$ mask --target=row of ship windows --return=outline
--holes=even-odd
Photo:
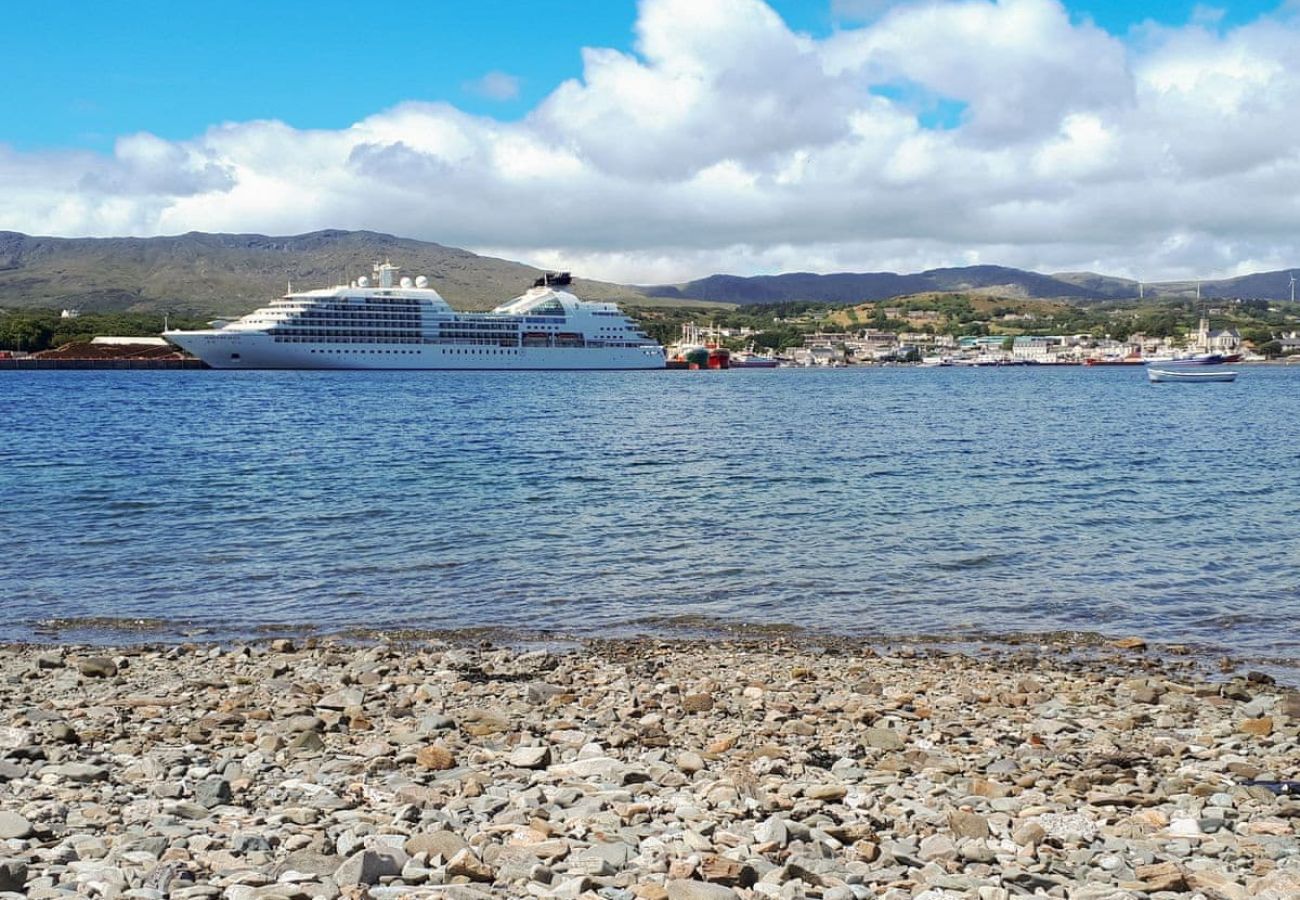
[[[420,316],[369,316],[352,318],[331,314],[305,315],[286,320],[283,324],[334,324],[352,327],[371,325],[387,326],[398,325],[418,326],[422,320]]]
[[[276,338],[276,342],[285,343],[324,344],[415,344],[479,347],[520,347],[520,342],[516,340],[440,340],[430,339],[426,341],[394,339],[342,339],[320,338],[311,339],[297,338]],[[524,346],[549,346],[546,341],[535,342],[525,341]]]
[[[443,352],[462,353],[495,353],[518,352],[512,348],[520,346],[517,341],[487,340],[427,340],[422,343],[434,345],[456,344],[462,345]],[[604,340],[594,341],[584,341],[580,339],[551,341],[540,339],[524,340],[523,346],[541,347],[592,348],[639,347],[644,345],[638,342]],[[277,335],[274,339],[277,343],[337,344],[416,343],[422,342],[408,339],[391,339],[303,338]],[[418,353],[418,350],[378,350],[374,351],[328,350],[310,352],[373,352]]]
[[[336,311],[305,312],[288,319],[257,318],[248,320],[251,324],[277,324],[288,327],[297,325],[355,327],[360,324],[407,325],[420,325],[426,318],[418,314],[354,315]],[[471,321],[439,321],[435,319],[428,322],[446,328],[490,330],[516,330],[520,324],[519,319],[497,322]],[[535,324],[556,326],[565,324],[565,318],[530,318],[522,320],[528,324]]]
[[[314,354],[318,353],[325,354],[388,354],[411,355],[418,355],[420,351],[412,350],[325,350],[318,350],[314,349],[309,352]]]
[[[356,336],[345,337],[298,334],[282,334],[278,333],[273,335],[274,342],[280,343],[424,343],[423,339],[419,336],[407,337],[402,336],[374,335],[366,337]]]
[[[318,353],[328,355],[351,354],[385,354],[418,355],[420,351],[410,350],[314,350],[309,351],[314,354]],[[471,353],[489,355],[516,355],[520,352],[516,349],[478,350],[453,349],[449,350],[442,350],[443,354],[464,355]],[[235,359],[239,358],[239,354],[232,354],[230,358]]]
[[[327,303],[299,304],[281,304],[263,308],[264,310],[290,311],[343,310],[360,313],[377,314],[385,314],[391,312],[404,312],[417,311],[425,307],[424,303],[412,302],[381,306],[362,306],[355,304],[329,302]]]
[[[277,328],[269,330],[272,335],[284,335],[336,337],[418,337],[424,333],[419,329],[338,329],[316,328]]]
[[[415,308],[422,305],[422,301],[418,299],[404,298],[335,298],[307,304],[305,308],[346,308],[369,309],[388,309],[393,308],[404,309]]]
[[[350,308],[346,306],[317,305],[306,307],[275,307],[259,310],[256,314],[276,314],[300,316],[317,314],[344,315],[351,317],[377,317],[421,315],[426,311],[418,306],[378,309],[368,309]],[[440,310],[430,310],[430,312],[443,312]]]
[[[381,343],[390,344],[405,343],[448,344],[497,347],[513,347],[521,345],[520,339],[510,336],[420,338],[380,336],[363,337],[354,335],[346,337],[287,334],[276,334],[272,336],[276,343],[341,344],[370,344]],[[524,336],[521,343],[525,346],[550,346],[553,341],[555,346],[636,346],[637,344],[604,339],[586,341],[580,337],[570,337],[558,335],[537,334]]]
[[[281,328],[291,329],[333,327],[354,330],[361,324],[372,324],[389,328],[398,327],[410,330],[422,327],[418,317],[407,320],[385,320],[360,323],[321,317],[307,319],[299,319],[277,323],[267,319],[265,324],[274,324]],[[513,332],[518,330],[518,323],[477,323],[429,322],[429,326],[436,326],[445,331],[470,331]],[[264,320],[254,320],[254,324],[260,324]]]
[[[469,333],[426,336],[417,333],[369,332],[345,332],[341,333],[312,331],[280,331],[271,333],[275,342],[310,343],[443,343],[501,345],[514,345],[519,343],[520,336],[516,334],[479,334]],[[523,340],[546,340],[551,337],[560,340],[570,340],[569,336],[547,333],[527,333],[522,336]],[[601,339],[617,337],[608,334]]]
[[[366,313],[332,310],[313,310],[300,313],[295,318],[302,320],[312,320],[324,318],[333,318],[353,321],[357,320],[374,321],[418,321],[422,318],[420,312],[374,312]]]

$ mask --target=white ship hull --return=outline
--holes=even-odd
[[[609,370],[664,369],[666,360],[659,346],[630,347],[503,347],[464,345],[369,343],[281,343],[266,333],[216,330],[165,333],[165,338],[216,369],[371,369],[394,370]]]
[[[216,369],[512,370],[618,370],[666,368],[664,350],[612,303],[582,301],[566,290],[572,279],[566,272],[544,275],[530,290],[487,312],[455,312],[423,276],[394,283],[397,267],[387,263],[374,266],[380,284],[372,287],[366,277],[332,288],[290,293],[232,323],[218,323],[206,330],[164,332],[164,338]]]

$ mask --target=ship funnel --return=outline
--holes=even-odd
[[[534,287],[544,287],[548,286],[557,287],[570,286],[572,279],[569,272],[547,272],[535,280]]]
[[[395,274],[399,271],[400,267],[391,265],[392,264],[386,261],[382,264],[376,264],[373,271],[378,277],[378,286],[382,288],[393,288]]]

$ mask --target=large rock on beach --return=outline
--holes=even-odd
[[[446,861],[468,846],[466,840],[454,831],[442,829],[414,835],[407,839],[404,845],[405,851],[412,856],[422,854],[431,859],[436,857]]]
[[[666,889],[667,900],[736,900],[739,895],[729,887],[722,885],[697,881],[679,879],[667,882]]]
[[[6,892],[25,896],[25,886],[28,878],[29,868],[28,864],[25,860],[17,859],[0,859],[0,892]]]
[[[373,850],[368,849],[357,851],[340,865],[334,874],[334,881],[341,887],[374,885],[379,883],[382,878],[400,875],[407,860],[405,853],[394,849]]]
[[[442,771],[453,769],[456,765],[455,755],[445,747],[438,745],[430,745],[422,748],[416,753],[416,760],[419,766],[427,770]]]
[[[0,810],[0,840],[21,839],[30,837],[34,832],[32,823],[16,812]]]
[[[517,747],[508,757],[508,761],[511,766],[526,769],[535,769],[544,768],[551,764],[552,755],[549,748],[544,746]]]
[[[110,678],[118,675],[118,667],[113,659],[103,656],[92,656],[80,660],[77,665],[81,675],[90,678]]]

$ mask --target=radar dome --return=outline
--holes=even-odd
[[[410,288],[412,285],[412,279],[409,277],[402,277],[400,280],[400,287],[405,288]]]
[[[429,283],[428,277],[421,275],[416,278],[415,285],[419,288],[427,288]]]
[[[358,279],[358,287],[365,288],[369,287],[369,277],[363,276]]]

